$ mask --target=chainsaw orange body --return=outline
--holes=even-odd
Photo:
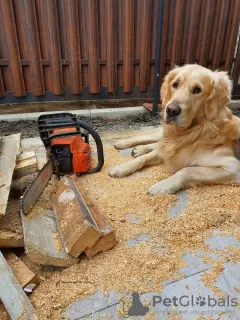
[[[64,137],[56,138],[51,141],[51,146],[52,150],[58,150],[63,146],[68,146],[71,155],[72,171],[76,173],[83,173],[88,171],[91,167],[91,148],[89,144],[85,142],[81,136],[77,135],[76,136]],[[74,128],[66,128],[62,129],[57,129],[52,131],[52,134],[63,132],[76,131],[76,129]]]

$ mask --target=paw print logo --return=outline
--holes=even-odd
[[[202,306],[206,305],[206,301],[205,297],[200,296],[196,298],[196,304],[202,307]]]

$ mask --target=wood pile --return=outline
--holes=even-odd
[[[81,254],[91,258],[99,252],[111,249],[116,243],[115,235],[95,205],[88,199],[85,191],[81,186],[81,179],[68,178],[64,177],[60,180],[53,176],[32,210],[27,216],[21,216],[20,209],[20,197],[26,188],[33,180],[44,165],[45,150],[43,148],[34,150],[21,150],[21,142],[20,133],[1,138],[0,159],[0,260],[0,299],[3,303],[11,319],[37,319],[37,316],[27,297],[40,282],[39,277],[22,261],[24,256],[36,264],[60,267],[68,267],[79,262]],[[70,180],[74,183],[80,192],[81,201],[85,204],[83,209],[79,204],[75,194],[71,195],[72,190],[67,182]],[[12,295],[16,301],[12,304]]]

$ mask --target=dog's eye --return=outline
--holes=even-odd
[[[194,94],[199,94],[201,92],[201,88],[197,87],[195,87],[192,92]]]
[[[174,82],[172,85],[173,88],[177,88],[179,84],[179,82]]]

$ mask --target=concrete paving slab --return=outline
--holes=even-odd
[[[168,217],[171,218],[175,219],[179,217],[183,211],[187,206],[188,202],[187,195],[187,191],[185,190],[182,190],[178,193],[179,197],[178,201],[175,203],[176,204],[169,209]]]
[[[98,117],[106,119],[112,119],[110,120],[117,119],[118,119],[130,116],[136,116],[136,115],[148,113],[148,111],[142,106],[138,106],[140,107],[130,107],[120,108],[100,109],[90,110],[91,118],[95,118]]]
[[[130,222],[134,223],[135,224],[140,224],[141,222],[141,220],[137,217],[133,215],[135,214],[128,214],[126,217],[126,219]]]
[[[97,118],[98,117],[106,119],[118,119],[130,116],[134,116],[141,114],[148,113],[148,111],[142,106],[136,106],[136,107],[114,108],[97,109],[89,110],[68,110],[65,112],[68,112],[81,117]],[[35,112],[31,113],[13,114],[8,114],[0,115],[0,121],[8,121],[10,122],[22,120],[34,120],[34,121],[38,120],[39,116],[42,115],[52,113],[60,113],[65,111],[52,111],[53,112]]]
[[[131,247],[137,246],[137,245],[145,243],[151,236],[150,234],[140,234],[135,237],[135,238],[128,240],[128,246]]]
[[[225,236],[221,235],[219,236],[215,236],[217,237],[210,238],[206,241],[211,249],[227,250],[226,246],[234,247],[238,247],[240,246],[240,242],[233,237],[229,236]]]
[[[21,134],[15,134],[9,136],[3,137],[0,143],[0,216],[3,216],[5,213],[8,201],[9,194],[12,181],[13,174],[16,163],[16,159],[20,151],[20,140]]]
[[[70,305],[62,314],[62,319],[66,320],[89,319],[133,319],[129,316],[134,316],[134,319],[142,320],[151,315],[153,319],[167,320],[170,319],[169,314],[171,314],[173,319],[178,319],[176,315],[181,315],[183,320],[197,320],[201,315],[213,319],[230,320],[236,320],[240,319],[239,309],[236,304],[240,299],[239,295],[233,288],[240,286],[240,279],[239,272],[240,264],[235,264],[227,262],[224,270],[217,280],[217,286],[226,294],[224,298],[216,296],[210,289],[205,286],[201,280],[203,272],[194,275],[172,283],[165,286],[162,292],[150,292],[141,294],[132,292],[122,292],[110,291],[104,295],[100,290],[89,296]]]

